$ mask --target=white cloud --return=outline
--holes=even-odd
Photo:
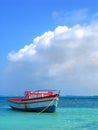
[[[51,83],[55,84],[56,81],[60,86],[60,84],[59,83],[66,84],[65,82],[77,82],[78,85],[82,83],[82,85],[88,87],[86,86],[87,82],[91,83],[88,85],[94,85],[96,86],[92,86],[97,88],[98,84],[98,80],[97,76],[98,72],[98,23],[93,23],[91,24],[82,26],[78,24],[70,28],[66,26],[59,26],[53,31],[49,31],[44,33],[43,35],[36,37],[30,45],[26,45],[25,47],[21,49],[17,52],[11,53],[11,51],[8,55],[8,59],[14,64],[11,65],[20,64],[21,62],[22,70],[23,73],[23,67],[25,72],[29,67],[29,72],[28,72],[31,76],[28,77],[34,82],[35,81],[40,83],[44,83],[43,82],[48,84],[49,79],[53,78],[55,80]],[[19,66],[18,66],[14,68],[14,69],[19,67],[20,68]]]
[[[63,67],[61,67],[62,68],[66,69],[69,66],[73,68],[76,62],[77,64],[82,63],[84,64],[88,59],[91,61],[89,58],[93,58],[93,60],[97,58],[98,48],[98,44],[97,46],[98,40],[98,25],[97,23],[95,24],[88,25],[86,26],[76,25],[71,28],[69,28],[66,26],[59,26],[52,32],[53,31],[45,32],[43,35],[36,37],[30,45],[25,45],[24,48],[21,49],[17,52],[12,53],[10,52],[8,56],[8,59],[13,62],[16,61],[22,61],[24,60],[28,62],[28,61],[32,61],[36,58],[35,57],[39,59],[35,59],[40,62],[44,65],[44,63],[49,63],[47,64],[51,66],[55,66],[56,64],[56,68],[60,69],[60,67],[61,66],[65,66]],[[93,65],[96,62],[92,62]],[[54,67],[52,68],[56,69]],[[41,62],[40,60],[41,58]],[[49,67],[51,68],[53,67]]]
[[[31,44],[29,46],[27,45],[24,46],[24,48],[19,50],[20,51],[16,53],[14,52],[10,52],[8,56],[8,59],[9,57],[11,61],[16,61],[24,59],[28,59],[30,57],[34,56],[36,54],[35,45]]]

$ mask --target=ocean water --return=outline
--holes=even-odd
[[[98,97],[60,97],[59,103],[57,108],[55,113],[45,113],[27,112],[18,111],[11,109],[8,105],[7,98],[5,97],[0,97],[0,130],[98,130]]]

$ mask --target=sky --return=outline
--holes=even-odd
[[[27,0],[0,0],[0,62],[0,95],[9,95],[7,96],[16,95],[22,95],[25,90],[29,90],[33,91],[38,90],[51,89],[55,90],[56,89],[61,91],[61,95],[65,96],[68,95],[98,95],[98,1],[96,0]]]

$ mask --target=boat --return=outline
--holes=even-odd
[[[22,97],[12,97],[8,98],[8,102],[10,107],[14,109],[25,111],[40,112],[54,112],[56,109],[58,103],[60,92],[59,90],[53,90],[49,91],[51,90],[47,91],[40,90],[38,91],[25,91],[24,96]]]

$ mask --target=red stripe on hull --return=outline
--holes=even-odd
[[[22,101],[35,100],[40,99],[51,98],[55,97],[54,98],[59,96],[59,94],[54,94],[56,95],[47,96],[34,98],[9,98],[9,100],[18,101]]]

